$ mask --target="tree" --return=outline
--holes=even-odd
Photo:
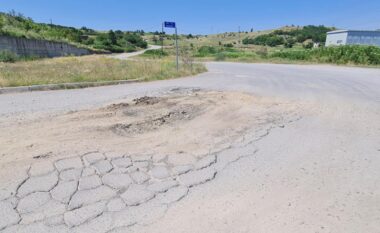
[[[286,48],[292,48],[294,45],[296,41],[292,38],[288,38],[285,43],[284,46]]]
[[[124,34],[121,30],[117,30],[114,32],[117,39],[119,39],[123,38]]]
[[[109,38],[110,42],[112,45],[116,45],[117,43],[117,39],[116,34],[112,31],[114,30],[110,30],[108,33],[108,40]]]
[[[4,20],[2,15],[0,15],[0,33],[2,30],[3,25],[4,27]]]

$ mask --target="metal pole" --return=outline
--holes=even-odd
[[[178,42],[177,27],[176,25],[175,29],[176,39],[175,37],[176,49],[176,58],[177,72],[179,71],[179,57]]]
[[[238,39],[239,40],[238,43],[239,51],[241,48],[241,42],[240,31],[240,27],[239,25]]]
[[[164,23],[162,23],[162,30],[161,37],[161,41],[162,49],[161,47],[162,54],[163,56],[164,48],[163,50],[164,42]]]

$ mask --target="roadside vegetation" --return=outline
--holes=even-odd
[[[373,46],[347,46],[327,47],[323,47],[312,49],[284,49],[277,51],[270,51],[264,47],[256,50],[240,50],[232,48],[218,48],[203,46],[194,53],[194,57],[205,58],[210,58],[217,61],[221,61],[225,60],[232,61],[264,61],[262,62],[281,61],[286,62],[297,61],[313,63],[327,63],[336,64],[359,65],[380,65],[380,48]]]
[[[373,46],[339,46],[335,47],[323,47],[315,49],[305,50],[288,50],[272,53],[269,58],[280,58],[285,60],[300,61],[312,62],[321,63],[342,64],[355,65],[368,65],[373,66],[380,65],[380,48]]]
[[[221,61],[244,62],[292,63],[310,63],[314,64],[318,63],[327,64],[369,66],[374,66],[378,67],[380,64],[380,48],[373,46],[352,46],[324,47],[326,39],[327,32],[336,29],[331,27],[310,25],[305,27],[295,26],[288,26],[275,30],[254,32],[253,30],[239,33],[234,32],[204,36],[200,35],[179,35],[181,51],[186,50],[195,61]],[[163,36],[165,48],[165,51],[173,60],[175,55],[174,44],[174,38]],[[146,39],[151,42],[150,37],[146,35]],[[161,56],[144,55],[159,58]],[[157,38],[161,34],[156,34]]]
[[[172,60],[165,59],[157,60],[131,61],[119,60],[99,55],[76,57],[69,57],[46,59],[31,61],[24,61],[13,63],[0,63],[0,87],[6,87],[25,86],[43,84],[55,84],[75,82],[96,82],[101,81],[124,80],[138,79],[146,81],[168,79],[197,74],[206,71],[205,65],[199,64],[193,64],[192,67],[182,66],[178,73],[175,64]]]
[[[46,40],[71,43],[80,47],[84,47],[90,49],[108,52],[127,52],[136,51],[147,47],[147,42],[141,37],[144,35],[144,31],[125,32],[119,30],[115,31],[102,32],[84,27],[79,29],[71,27],[67,27],[53,24],[37,23],[30,18],[26,17],[19,13],[13,11],[8,13],[0,13],[0,35],[26,38],[33,39],[42,39]]]

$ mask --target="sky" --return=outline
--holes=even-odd
[[[135,0],[0,0],[0,11],[7,12],[14,10],[30,17],[35,21],[49,23],[51,19],[53,23],[68,26],[80,27],[84,26],[99,30],[134,30],[141,29],[145,31],[154,31],[161,30],[161,22],[166,21],[176,21],[179,32],[185,34],[211,34],[238,31],[240,26],[242,31],[249,31],[252,27],[255,31],[278,28],[287,25],[319,25],[334,26],[340,29],[354,29],[373,30],[380,29],[380,0],[317,0],[313,1],[303,0],[244,0]]]

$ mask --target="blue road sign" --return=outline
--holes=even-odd
[[[176,23],[174,22],[164,22],[164,26],[167,28],[176,28]]]

